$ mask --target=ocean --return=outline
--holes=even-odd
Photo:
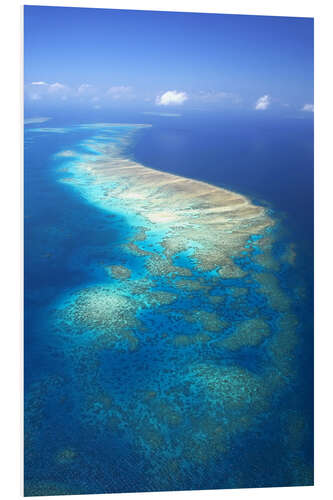
[[[25,245],[25,495],[41,495],[308,485],[313,483],[313,119],[255,113],[206,113],[198,111],[178,116],[163,116],[121,111],[87,113],[71,110],[66,117],[51,110],[49,121],[25,125],[24,193]],[[172,178],[162,173],[199,181],[234,192],[250,201],[250,213],[260,214],[252,232],[250,215],[231,211],[230,219],[222,219],[229,229],[221,240],[219,232],[204,230],[215,216],[214,208],[202,223],[201,213],[208,209],[189,194],[189,206],[184,207],[172,187],[169,200],[163,185]],[[238,250],[232,237],[233,225],[248,238]],[[123,165],[115,177],[107,177],[103,169],[110,157],[114,170]],[[220,274],[215,264],[219,247],[225,258]],[[136,176],[124,177],[132,165],[139,165]],[[143,165],[162,174],[154,177]]]

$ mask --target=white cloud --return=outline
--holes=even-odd
[[[71,89],[67,86],[58,82],[53,83],[49,83],[42,81],[35,81],[25,85],[26,96],[33,101],[37,101],[41,99],[46,99],[52,96],[52,97],[64,99],[64,97],[70,95]]]
[[[92,90],[93,86],[90,84],[85,83],[81,84],[78,88],[78,92],[79,94],[83,94],[87,92],[88,91]]]
[[[172,105],[181,105],[188,99],[188,95],[184,92],[178,92],[175,90],[169,90],[160,95],[156,97],[156,102],[155,100],[156,105],[165,105],[163,106]]]
[[[56,83],[50,84],[48,85],[48,89],[50,93],[62,91],[66,89],[66,86],[58,82],[54,82]]]
[[[31,100],[36,101],[36,100],[40,100],[41,98],[41,96],[40,95],[36,93],[34,93],[30,94],[30,96]]]
[[[128,86],[113,86],[108,89],[107,94],[108,95],[112,97],[114,99],[129,98],[133,97],[133,92],[132,87]]]
[[[257,110],[266,110],[269,106],[271,103],[271,98],[270,96],[266,94],[258,99],[256,103],[255,108]]]
[[[305,104],[302,109],[302,111],[313,112],[314,112],[314,105],[312,104]]]
[[[52,83],[50,84],[46,82],[42,81],[35,81],[30,83],[32,84],[30,85],[36,86],[49,88],[47,89],[51,92],[53,92],[66,89],[67,88],[66,85],[64,85],[58,82]]]

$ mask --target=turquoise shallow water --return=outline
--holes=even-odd
[[[308,328],[306,312],[309,297],[304,278],[296,263],[297,248],[289,241],[276,213],[267,208],[267,213],[275,222],[273,227],[251,235],[233,260],[241,271],[238,276],[220,275],[217,269],[203,270],[196,265],[194,250],[205,245],[204,238],[173,254],[171,261],[164,260],[162,243],[169,230],[167,226],[148,222],[135,199],[124,201],[115,194],[124,189],[117,180],[98,176],[86,167],[103,158],[105,144],[110,158],[125,158],[130,144],[146,130],[133,125],[96,125],[80,126],[26,128],[25,175],[25,494],[94,493],[300,485],[313,484],[311,410],[305,405],[304,369],[304,331]]]

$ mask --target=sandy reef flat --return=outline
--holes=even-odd
[[[164,234],[160,242],[163,248],[161,252],[169,262],[176,253],[193,249],[193,256],[199,269],[208,271],[216,269],[223,278],[240,277],[244,275],[232,258],[240,254],[250,236],[254,234],[261,234],[269,227],[274,226],[274,221],[267,214],[264,208],[253,204],[247,197],[234,192],[199,181],[152,169],[125,158],[121,154],[114,145],[95,143],[94,147],[99,154],[92,162],[86,161],[78,165],[96,177],[95,182],[113,186],[104,190],[104,205],[109,198],[111,204],[116,202],[126,212],[138,213],[152,232],[157,231]]]

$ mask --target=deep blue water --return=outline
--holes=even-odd
[[[168,363],[185,361],[187,354],[170,353],[165,345],[146,345],[134,352],[107,350],[96,360],[93,353],[75,342],[67,348],[65,339],[59,340],[52,319],[52,312],[63,297],[86,286],[108,281],[100,269],[100,262],[111,264],[116,261],[118,245],[133,231],[128,222],[116,214],[112,217],[89,202],[70,185],[58,182],[61,162],[52,156],[91,137],[91,130],[72,130],[68,133],[29,132],[40,125],[26,126],[25,159],[25,354],[26,440],[25,477],[28,491],[97,493],[117,491],[142,491],[159,489],[151,478],[150,461],[127,435],[129,430],[105,435],[102,410],[93,409],[91,414],[84,415],[80,399],[83,385],[93,389],[98,366],[102,366],[97,385],[116,395],[132,417],[132,425],[139,414],[129,394],[134,386],[139,393],[148,372],[154,380],[164,369],[168,378]],[[312,339],[313,333],[313,122],[305,119],[242,115],[216,116],[197,112],[183,117],[166,117],[113,113],[95,118],[72,112],[66,117],[55,117],[40,127],[65,127],[80,123],[98,122],[151,123],[152,127],[138,132],[135,143],[129,146],[127,153],[141,163],[154,168],[210,182],[245,194],[268,207],[281,222],[280,236],[275,248],[277,259],[282,246],[291,241],[296,244],[296,268],[282,270],[280,278],[287,292],[300,279],[307,290],[305,298],[293,306],[302,320],[302,334],[295,360],[303,380],[293,380],[293,389],[278,396],[272,408],[255,421],[252,429],[240,432],[234,439],[227,460],[222,455],[213,458],[206,466],[188,467],[187,479],[177,483],[161,484],[160,489],[184,489],[310,484],[309,474],[303,471],[312,465],[313,355]],[[284,420],[289,411],[302,415],[303,441],[292,458],[285,456],[289,444],[283,448],[280,437],[285,434]],[[258,369],[262,361],[260,351],[257,359],[244,349],[236,362]],[[160,316],[146,316],[153,328],[172,329],[162,311]],[[192,411],[204,420],[197,393],[192,399]],[[207,347],[207,357],[220,359],[222,354]],[[125,262],[140,272],[140,265],[134,257]],[[292,468],[300,470],[298,478],[292,477]],[[150,435],[149,442],[156,443]]]
[[[139,141],[135,148],[134,153],[138,161],[159,169],[203,180],[230,188],[272,205],[277,210],[288,217],[287,225],[292,232],[293,236],[311,245],[313,234],[313,120],[288,117],[245,114],[224,116],[197,112],[185,117],[172,118],[150,117],[152,123],[156,122],[156,126],[145,130],[143,139]]]

